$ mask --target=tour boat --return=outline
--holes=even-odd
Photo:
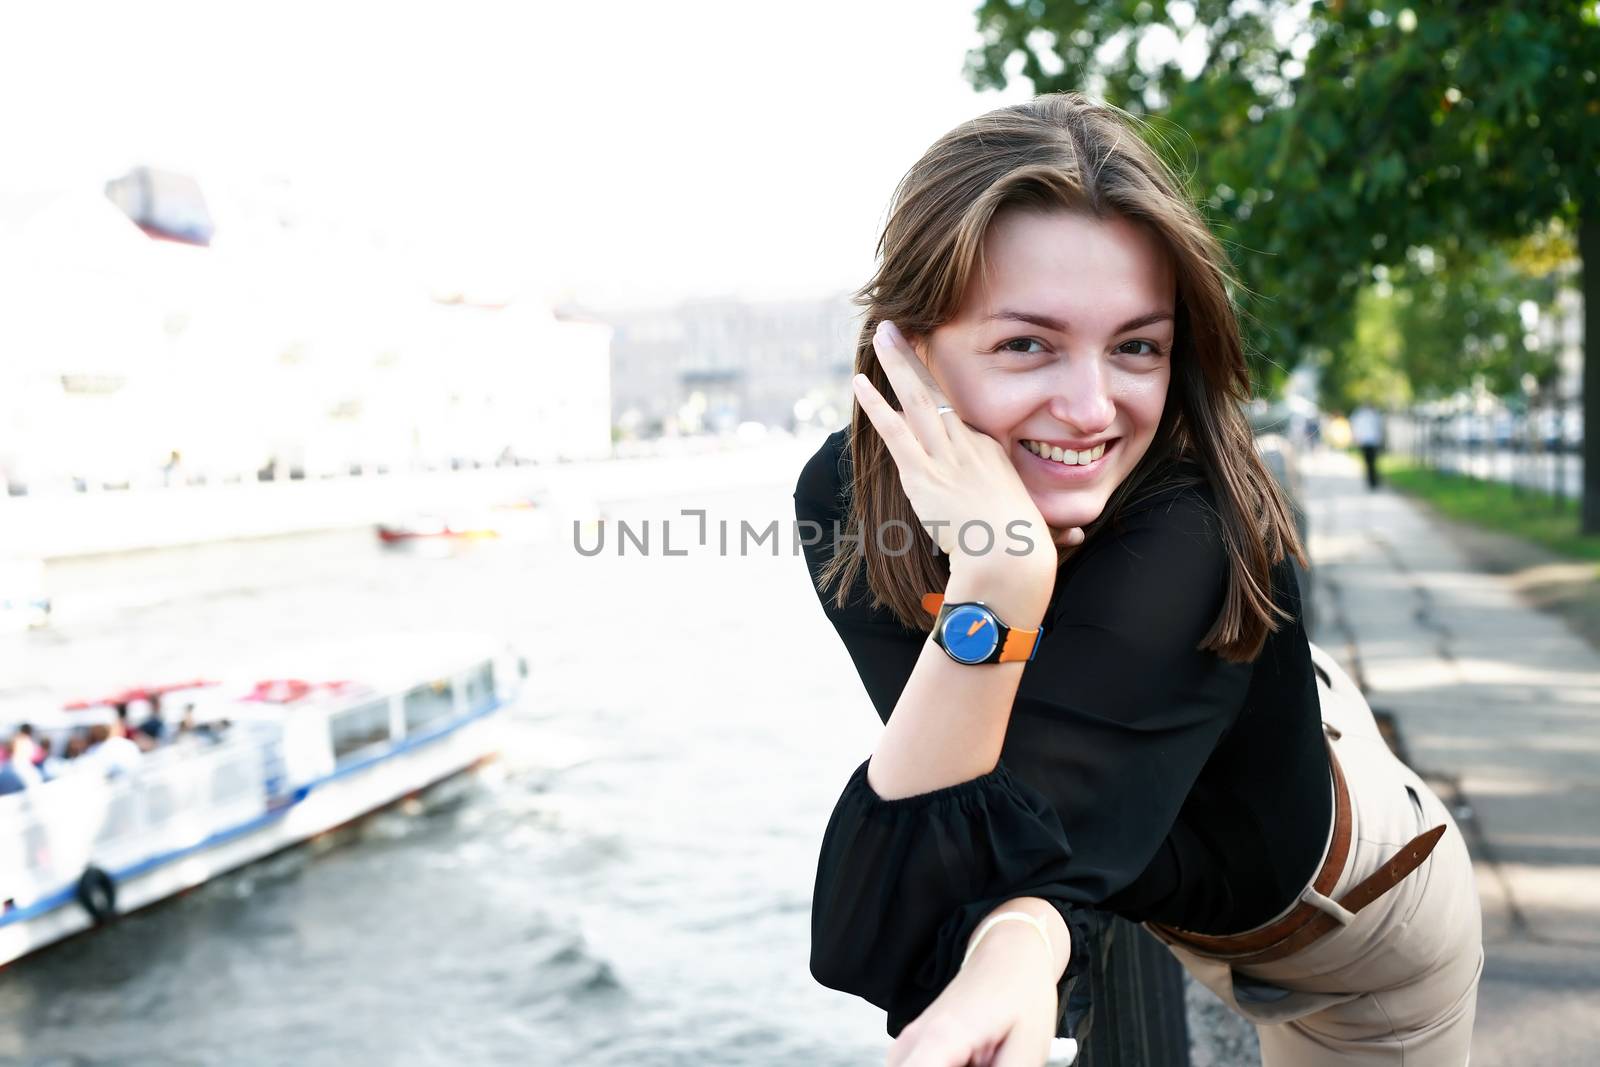
[[[485,517],[479,516],[464,517],[460,516],[446,517],[423,513],[408,520],[378,524],[376,530],[379,540],[386,544],[432,539],[455,540],[474,540],[499,538],[499,529]]]
[[[371,674],[367,680],[278,677],[241,684],[202,680],[132,689],[13,720],[30,722],[37,736],[56,737],[117,718],[117,705],[157,708],[168,740],[147,752],[103,759],[109,748],[78,756],[45,782],[0,797],[0,965],[344,824],[487,760],[497,752],[500,711],[514,699],[528,668],[512,649],[483,639],[448,640],[436,635],[417,648],[398,640],[384,644],[382,661],[401,667],[401,673]]]

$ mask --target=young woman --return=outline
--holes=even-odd
[[[1065,992],[1084,966],[1086,907],[1144,922],[1195,977],[1257,1026],[1267,1065],[1467,1064],[1482,956],[1478,902],[1467,849],[1444,804],[1385,746],[1358,688],[1305,636],[1290,556],[1304,559],[1286,504],[1258,458],[1239,407],[1250,388],[1221,251],[1175,179],[1120,112],[1069,93],[987,113],[942,137],[902,180],[880,244],[880,269],[864,289],[852,425],[833,434],[800,475],[795,501],[814,585],[886,726],[872,755],[850,775],[824,834],[813,897],[811,973],[824,985],[859,995],[888,1011],[889,1064],[1039,1066],[1054,1036],[1066,1036]]]

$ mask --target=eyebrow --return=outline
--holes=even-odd
[[[1070,332],[1068,324],[1047,315],[1018,310],[1004,309],[988,317],[985,322],[1004,320],[1021,321],[1060,333]],[[1136,317],[1122,324],[1113,332],[1120,334],[1158,322],[1174,320],[1173,314],[1165,311],[1152,311]]]

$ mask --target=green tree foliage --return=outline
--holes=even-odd
[[[1544,350],[1527,331],[1521,308],[1527,303],[1539,308],[1553,303],[1557,278],[1548,270],[1530,274],[1511,248],[1496,247],[1448,262],[1425,246],[1413,249],[1405,265],[1374,268],[1374,280],[1357,294],[1353,330],[1336,348],[1319,354],[1323,400],[1330,409],[1347,410],[1361,402],[1388,407],[1447,396],[1470,384],[1500,395],[1519,394],[1526,375],[1542,388],[1551,385],[1558,370],[1554,351]]]
[[[1494,248],[1557,220],[1574,234],[1583,259],[1600,261],[1600,16],[1596,0],[1410,0],[1317,0],[1309,5],[1273,0],[986,0],[976,11],[985,44],[968,56],[968,76],[979,88],[1004,86],[1014,63],[1039,92],[1080,88],[1139,114],[1161,114],[1151,127],[1154,142],[1190,177],[1192,193],[1205,204],[1247,291],[1240,296],[1258,377],[1269,382],[1277,368],[1320,353],[1351,354],[1360,295],[1378,267],[1389,268],[1419,303],[1392,313],[1412,317],[1432,312],[1441,343],[1462,350],[1479,329],[1463,317],[1469,298],[1416,278],[1415,249],[1429,248],[1447,264],[1481,264]],[[1586,456],[1595,491],[1586,495],[1585,529],[1600,529],[1600,436],[1594,436]],[[1587,336],[1600,336],[1600,268],[1584,272]],[[1600,425],[1600,378],[1588,378],[1589,425]],[[1459,378],[1475,373],[1463,358]]]
[[[1361,403],[1381,408],[1407,404],[1413,399],[1410,382],[1399,367],[1404,343],[1394,330],[1396,308],[1392,293],[1386,293],[1375,287],[1363,291],[1357,299],[1353,333],[1338,349],[1321,352],[1316,360],[1320,372],[1319,381],[1322,404],[1328,409],[1348,412]]]
[[[1504,396],[1519,393],[1525,376],[1543,387],[1551,385],[1558,370],[1554,351],[1540,349],[1528,333],[1520,310],[1525,303],[1544,308],[1554,302],[1556,281],[1552,275],[1529,276],[1518,269],[1501,248],[1455,262],[1429,266],[1425,247],[1403,267],[1387,272],[1386,279],[1372,290],[1373,299],[1392,306],[1393,332],[1403,344],[1396,363],[1420,399],[1438,398],[1456,391],[1464,383],[1482,382],[1489,392]]]

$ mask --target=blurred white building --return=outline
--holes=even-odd
[[[15,493],[242,480],[610,455],[610,328],[599,323],[564,321],[536,302],[480,299],[470,292],[437,293],[372,238],[286,216],[279,203],[236,201],[216,219],[195,181],[142,167],[107,185],[0,198],[0,475]]]

